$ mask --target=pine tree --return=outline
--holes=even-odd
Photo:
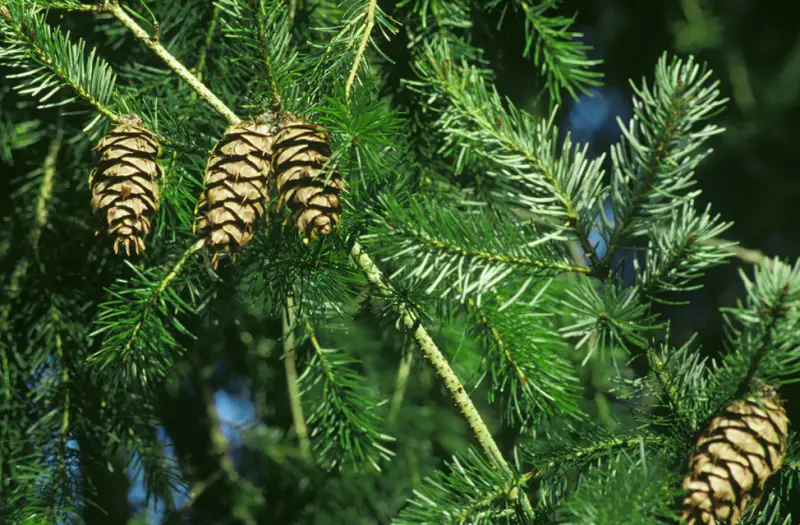
[[[161,2],[0,0],[0,160],[15,163],[0,229],[0,418],[0,523],[149,523],[642,524],[722,522],[755,525],[792,524],[800,450],[793,430],[791,386],[800,376],[800,263],[764,257],[726,240],[732,225],[701,198],[698,176],[720,137],[728,103],[720,76],[698,57],[662,54],[648,80],[633,83],[632,118],[620,121],[621,138],[604,153],[558,129],[563,107],[602,86],[604,65],[557,0],[468,2],[445,0],[236,0]],[[704,352],[693,338],[675,345],[675,324],[661,304],[680,310],[711,272],[732,267],[734,255],[748,263],[739,270],[744,294],[735,307],[722,307],[725,332],[718,354]],[[524,109],[498,89],[505,52],[485,44],[512,29],[518,57],[536,71],[538,97]],[[235,393],[251,404],[253,414],[244,425],[225,421],[220,402]],[[111,243],[97,229],[92,207],[102,212]]]

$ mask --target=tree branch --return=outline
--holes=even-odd
[[[158,300],[171,283],[179,274],[182,267],[191,255],[201,249],[205,244],[205,239],[200,239],[194,243],[183,253],[178,261],[160,282],[158,287],[149,298],[147,304],[143,310],[141,316],[123,345],[123,354],[129,351],[138,334],[143,326],[149,310],[157,304]]]
[[[488,458],[499,468],[509,469],[491,433],[454,372],[445,358],[422,324],[417,314],[410,307],[398,304],[395,308],[403,325],[413,338],[419,347],[423,355],[433,367],[469,425]],[[390,298],[393,294],[392,288],[385,277],[360,244],[356,240],[351,249],[351,256],[358,267],[362,270],[370,284],[382,295]]]
[[[724,246],[723,250],[727,251],[744,262],[751,264],[758,265],[762,264],[768,257],[761,251],[759,250],[750,249],[735,245],[731,246],[731,241],[717,238],[700,241],[704,244],[716,246]]]
[[[364,20],[364,33],[356,54],[354,62],[347,79],[345,87],[345,92],[346,98],[349,102],[351,90],[355,81],[362,60],[370,41],[372,30],[375,24],[375,15],[377,4],[377,0],[370,0],[368,6]]]
[[[397,373],[395,383],[395,388],[391,402],[389,413],[387,417],[387,427],[393,428],[404,398],[413,361],[414,354],[410,351],[406,351],[401,360]]]
[[[206,58],[214,36],[219,19],[221,8],[216,4],[212,13],[212,17],[207,30],[204,44],[200,52],[200,55],[197,63],[193,71],[201,82],[204,73]]]
[[[282,323],[284,363],[286,378],[294,429],[298,439],[303,459],[311,459],[311,448],[308,430],[305,419],[298,389],[298,376],[296,362],[295,340],[294,331],[295,326],[293,298],[290,294],[286,299],[286,303],[282,311],[281,319]]]
[[[258,26],[257,35],[263,56],[267,84],[271,94],[272,102],[272,110],[279,111],[282,105],[282,98],[278,91],[276,82],[274,77],[271,59],[269,52],[269,41],[266,32],[265,22],[262,11],[257,4],[254,7],[256,12],[257,26]]]
[[[240,121],[239,117],[229,108],[194,75],[163,47],[157,39],[147,34],[124,10],[116,0],[107,0],[103,5],[105,11],[111,14],[121,22],[134,36],[148,47],[160,58],[208,104],[233,125]]]
[[[34,31],[25,22],[21,26],[13,27],[17,35],[29,48],[38,61],[45,65],[54,75],[58,77],[63,84],[68,86],[79,96],[94,107],[103,115],[116,123],[120,121],[121,116],[106,106],[94,97],[85,89],[68,78],[62,69],[56,67],[52,60],[47,55],[38,42]],[[0,16],[4,17],[7,21],[12,21],[11,13],[0,7]],[[101,13],[101,9],[92,10]]]
[[[785,302],[789,293],[789,284],[788,282],[783,286],[776,305],[764,304],[764,310],[770,317],[769,322],[767,325],[762,343],[756,351],[752,358],[746,374],[743,376],[733,397],[737,399],[741,397],[749,390],[751,382],[755,376],[762,361],[770,347],[774,342],[774,338],[773,333],[778,323],[785,311],[791,309],[791,305],[786,305]]]

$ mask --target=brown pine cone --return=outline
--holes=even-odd
[[[684,502],[684,509],[682,517],[688,525],[724,523],[735,525],[750,505],[759,499],[766,481],[780,469],[786,449],[789,422],[781,401],[775,392],[769,391],[760,395],[732,402],[720,414],[713,418],[709,426],[697,441],[690,463],[691,473],[684,479],[683,487],[691,492]]]
[[[311,124],[299,117],[286,113],[281,120],[280,127],[275,139],[274,163],[276,175],[276,184],[281,204],[285,203],[293,212],[298,228],[302,231],[306,239],[330,233],[339,221],[342,211],[339,193],[345,186],[339,173],[325,173],[322,169],[330,157],[331,151],[329,134],[324,128]]]
[[[205,191],[198,204],[195,227],[206,239],[212,254],[212,264],[216,269],[218,262],[218,252],[225,248],[234,261],[240,249],[252,239],[255,221],[263,216],[268,196],[267,186],[271,171],[271,161],[273,138],[272,126],[267,116],[251,120],[243,121],[230,127],[212,151],[205,173]]]
[[[130,256],[132,247],[135,254],[145,251],[144,238],[150,229],[152,218],[159,209],[159,189],[157,180],[163,172],[156,160],[159,150],[159,144],[155,135],[142,127],[142,120],[134,113],[123,117],[120,124],[101,139],[96,148],[100,153],[100,158],[90,177],[93,209],[105,211],[106,231],[115,238],[114,252],[118,254],[120,246],[124,247],[126,255]]]

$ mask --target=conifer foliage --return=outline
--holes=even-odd
[[[736,305],[702,312],[724,325],[724,338],[709,351],[673,327],[704,275],[743,253],[728,236],[732,222],[703,201],[697,180],[724,129],[728,86],[698,57],[662,54],[645,80],[632,83],[631,119],[619,122],[620,138],[606,154],[558,129],[565,103],[591,93],[603,82],[604,65],[578,28],[581,18],[557,0],[204,0],[168,1],[0,0],[0,160],[11,184],[0,230],[0,524],[392,524],[759,525],[788,525],[800,496],[800,443],[790,421],[798,411],[788,389],[800,379],[800,264],[761,256],[739,269],[742,298]],[[509,55],[526,62],[531,84],[524,101],[506,97],[499,85]],[[102,214],[104,235],[96,236],[92,211]],[[230,422],[232,404],[248,415]]]

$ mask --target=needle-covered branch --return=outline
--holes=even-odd
[[[38,99],[41,107],[61,106],[73,102],[77,96],[90,104],[103,115],[115,122],[121,117],[111,107],[115,89],[116,76],[107,63],[92,49],[87,56],[85,51],[86,43],[81,38],[76,42],[71,42],[69,33],[64,34],[59,28],[54,28],[47,23],[43,9],[22,0],[9,0],[0,10],[0,40],[4,45],[0,50],[0,61],[21,71],[8,78],[24,79],[14,87],[24,94],[32,95]],[[70,96],[55,96],[66,86],[76,95]]]
[[[454,58],[446,42],[430,45],[414,64],[419,80],[409,81],[409,86],[425,98],[425,106],[437,115],[436,128],[445,138],[442,151],[454,159],[456,173],[479,161],[488,167],[488,173],[498,185],[494,196],[512,205],[528,209],[553,230],[569,236],[580,243],[590,262],[596,261],[596,255],[588,237],[599,210],[603,176],[602,157],[590,160],[585,147],[576,146],[568,137],[559,147],[558,132],[553,125],[554,114],[548,119],[537,119],[517,109],[488,85],[479,70],[462,59]]]
[[[510,7],[521,12],[524,17],[526,43],[522,55],[527,58],[532,56],[534,64],[546,78],[546,85],[549,90],[551,102],[560,103],[562,88],[575,100],[581,94],[591,94],[591,88],[602,85],[603,74],[596,69],[602,64],[602,60],[589,58],[593,48],[583,41],[584,34],[571,30],[576,17],[559,16],[552,13],[558,4],[557,0],[528,1],[524,0],[493,0],[488,3],[490,8],[500,7],[505,11]]]
[[[721,99],[718,80],[713,79],[711,70],[691,57],[687,59],[668,58],[665,54],[657,64],[652,88],[645,82],[641,88],[634,86],[634,117],[627,126],[620,122],[623,133],[623,139],[612,148],[611,156],[613,168],[610,191],[611,207],[611,222],[604,213],[604,235],[607,239],[609,258],[629,239],[647,235],[652,228],[666,224],[672,216],[672,212],[697,196],[695,172],[700,162],[712,152],[705,144],[709,139],[723,131],[718,125],[704,123],[723,109],[727,99]]]

